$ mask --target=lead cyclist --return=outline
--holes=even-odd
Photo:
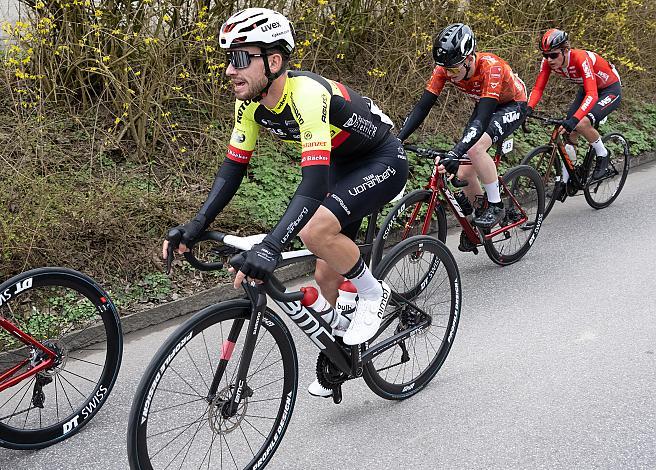
[[[234,280],[234,288],[239,288],[243,279],[263,281],[272,273],[281,259],[281,253],[297,233],[308,248],[318,257],[315,278],[325,298],[334,305],[338,288],[345,278],[352,281],[359,293],[356,312],[343,338],[345,345],[356,345],[368,341],[379,328],[390,294],[387,284],[374,278],[353,241],[363,218],[389,201],[403,189],[408,175],[407,160],[401,143],[390,131],[393,123],[371,100],[340,83],[307,71],[289,71],[287,67],[295,46],[293,26],[285,16],[267,8],[249,8],[233,14],[220,28],[220,47],[226,51],[229,64],[226,70],[235,94],[235,122],[226,157],[219,169],[209,195],[197,214],[178,229],[184,234],[175,248],[178,253],[185,252],[231,200],[240,185],[254,151],[259,131],[262,127],[283,140],[297,143],[301,153],[302,179],[281,219],[263,241],[244,254],[243,263]],[[327,397],[332,396],[332,390],[323,388],[316,379],[307,390],[313,395]],[[164,240],[162,254],[166,260],[169,244],[177,241]]]

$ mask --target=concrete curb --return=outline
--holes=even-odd
[[[151,309],[131,314],[121,318],[123,333],[130,333],[144,328],[162,323],[168,320],[196,312],[210,305],[226,300],[238,298],[244,295],[242,291],[234,289],[231,284],[224,284],[175,301],[169,302]],[[284,282],[292,280],[297,280],[310,274],[314,267],[314,262],[306,262],[284,267],[276,272],[277,277]],[[646,152],[632,159],[630,169],[641,165],[656,160],[656,152]],[[449,214],[447,219],[449,228],[454,227],[458,222]],[[307,282],[314,282],[309,277]]]

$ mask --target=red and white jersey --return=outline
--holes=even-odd
[[[487,97],[496,99],[501,105],[512,101],[527,101],[526,87],[523,82],[512,70],[508,63],[492,53],[480,52],[476,54],[475,73],[467,79],[455,81],[448,76],[446,70],[443,66],[436,66],[431,77],[426,86],[426,90],[436,95],[440,94],[444,87],[445,83],[449,82],[476,101]]]
[[[612,65],[595,52],[578,49],[570,49],[565,56],[567,65],[553,71],[545,59],[543,59],[535,85],[529,97],[528,106],[534,108],[540,100],[552,71],[572,82],[583,86],[586,93],[581,106],[574,115],[580,120],[595,105],[598,97],[598,91],[620,81],[618,73]]]

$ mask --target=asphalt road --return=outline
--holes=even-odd
[[[463,281],[463,311],[455,343],[440,373],[423,392],[404,402],[387,402],[370,392],[363,381],[349,382],[344,388],[344,401],[339,405],[307,395],[305,388],[312,380],[317,349],[298,331],[293,329],[301,368],[298,398],[289,429],[269,468],[275,469],[504,468],[656,468],[656,310],[656,246],[653,241],[656,224],[656,163],[634,168],[620,197],[609,208],[599,211],[589,208],[582,196],[558,203],[543,226],[537,242],[521,262],[503,269],[493,264],[483,252],[477,256],[456,252],[457,233],[449,233],[449,245],[456,257]],[[155,350],[175,325],[171,323],[127,336],[120,378],[106,405],[81,433],[51,448],[33,452],[0,449],[0,470],[127,469],[125,438],[128,413],[136,384]]]

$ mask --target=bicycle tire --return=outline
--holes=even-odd
[[[431,317],[431,324],[425,329],[379,354],[364,365],[363,378],[373,392],[385,399],[397,400],[409,398],[420,391],[435,377],[447,357],[454,340],[460,316],[462,295],[460,275],[455,259],[447,247],[441,241],[426,235],[408,238],[392,248],[377,267],[375,275],[390,285],[394,294],[410,290],[406,284],[416,285],[419,279],[423,279],[426,285],[411,301]],[[398,302],[392,298],[383,318],[383,323],[370,348],[397,333],[422,317],[418,311],[403,305],[403,301]],[[419,256],[425,261],[423,265],[430,274],[429,278],[423,273],[409,274],[408,264],[419,266]],[[389,364],[400,356],[399,364]],[[404,347],[408,354],[404,361]],[[425,351],[426,361],[422,360]],[[398,366],[394,375],[394,366]]]
[[[15,276],[0,285],[0,315],[9,320],[25,332],[57,353],[58,363],[0,392],[0,446],[16,449],[37,449],[49,446],[68,438],[78,432],[95,416],[107,399],[115,383],[121,364],[123,339],[118,312],[107,294],[92,278],[71,269],[54,267],[31,270]],[[37,366],[40,359],[35,348],[31,348],[9,336],[4,329],[0,329],[0,373],[26,360],[31,361],[19,370],[19,374]],[[43,392],[42,401],[38,407],[40,392]]]
[[[148,470],[173,466],[177,468],[223,468],[224,463],[230,468],[264,468],[274,454],[286,430],[294,407],[298,384],[298,362],[292,336],[281,318],[268,308],[263,316],[261,327],[249,369],[247,388],[266,383],[260,387],[250,389],[251,396],[245,391],[234,425],[218,413],[224,398],[231,394],[230,371],[236,371],[240,361],[244,338],[249,332],[251,305],[249,301],[242,299],[223,302],[203,309],[179,326],[160,347],[147,368],[137,388],[130,412],[127,437],[128,457],[131,469]],[[223,354],[228,332],[224,324],[243,320],[243,326],[235,344],[227,355]],[[226,366],[219,391],[213,400],[208,399],[209,386],[219,362],[225,362]],[[249,410],[258,412],[263,402],[261,393],[273,393],[271,401],[275,401],[275,416],[269,417],[248,414]],[[245,438],[244,458],[228,442]],[[251,446],[247,436],[257,435],[253,428],[265,438],[260,446]],[[276,347],[280,354],[279,363],[265,363]],[[263,433],[256,427],[264,420],[270,425],[270,431]],[[282,378],[266,384],[275,373],[282,374]],[[268,354],[263,351],[270,345]],[[172,441],[164,442],[172,436]]]
[[[447,230],[447,223],[445,209],[440,203],[436,205],[432,215],[433,219],[428,233],[422,233],[423,225],[426,214],[424,214],[428,207],[432,193],[429,189],[418,189],[407,194],[397,202],[384,219],[373,243],[371,259],[372,270],[381,260],[385,251],[405,238],[416,235],[432,235],[442,242],[446,242]],[[419,214],[413,222],[407,236],[403,237],[403,230],[394,229],[397,227],[405,227],[418,204],[419,206]]]
[[[511,196],[511,192],[529,219],[522,224],[501,233],[493,238],[485,238],[483,244],[488,255],[493,262],[499,265],[504,266],[515,263],[526,254],[536,239],[542,224],[544,207],[544,190],[540,174],[532,167],[525,165],[520,165],[509,169],[502,178],[500,186],[501,197],[506,209],[506,216],[501,225],[507,225],[513,223],[516,217],[518,221],[521,215]]]
[[[609,206],[619,195],[626,181],[628,175],[630,164],[630,157],[628,144],[624,136],[618,133],[610,133],[601,138],[610,154],[608,168],[606,176],[600,180],[592,181],[590,177],[584,189],[584,195],[587,203],[595,209],[601,209]],[[591,174],[595,166],[591,164],[589,172]],[[596,199],[601,195],[602,199]],[[592,163],[594,159],[589,161]]]
[[[558,151],[555,146],[545,146],[535,148],[525,156],[521,162],[521,165],[527,165],[536,169],[542,178],[545,195],[545,204],[543,220],[547,217],[557,200],[557,195],[554,190],[556,182],[562,181],[562,169],[560,161],[558,157]]]

